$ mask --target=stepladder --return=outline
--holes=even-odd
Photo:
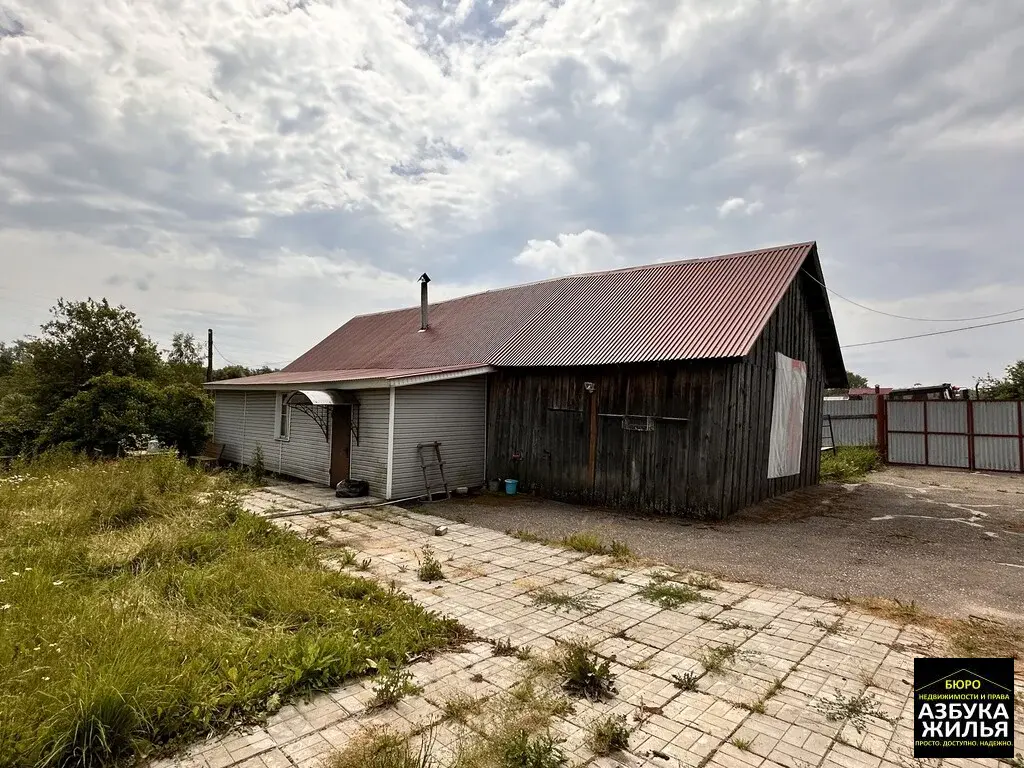
[[[822,432],[822,441],[821,452],[831,451],[835,455],[837,452],[837,447],[835,442],[832,417],[830,414],[823,415]]]
[[[428,443],[421,443],[417,445],[417,450],[423,475],[426,494],[429,501],[433,501],[435,493],[439,495],[443,494],[445,498],[452,498],[444,472],[444,463],[441,452],[441,443],[436,441]],[[441,489],[436,489],[436,483],[439,479]],[[432,474],[437,476],[432,478]]]

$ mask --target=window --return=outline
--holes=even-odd
[[[290,393],[281,393],[278,397],[278,408],[276,430],[276,438],[280,440],[288,440],[290,429],[290,409],[287,402]]]

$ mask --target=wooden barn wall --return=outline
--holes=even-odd
[[[805,278],[801,275],[790,287],[747,358],[731,364],[726,396],[731,408],[726,453],[729,457],[729,480],[725,483],[722,508],[728,513],[770,497],[818,482],[824,378],[822,359],[806,297]],[[803,451],[800,474],[771,480],[767,478],[768,459],[777,352],[807,363],[808,387],[805,404]]]
[[[696,364],[672,363],[591,368],[525,369],[498,371],[490,376],[488,403],[488,477],[517,477],[523,488],[568,501],[596,502],[637,510],[681,515],[718,516],[725,480],[725,454],[728,411],[725,397],[730,367],[723,362]],[[651,431],[624,430],[618,414],[673,418],[655,420]],[[591,397],[597,401],[594,483],[590,483]],[[594,395],[584,391],[584,382],[595,383]],[[517,450],[523,457],[518,463],[511,460]]]
[[[639,511],[703,517],[723,516],[771,496],[816,483],[820,461],[821,418],[824,378],[821,356],[800,280],[789,289],[748,358],[700,363],[671,363],[590,368],[500,370],[489,377],[487,464],[488,478],[518,477],[523,488],[562,500],[601,503]],[[773,480],[766,478],[777,352],[807,362],[808,375],[803,454],[800,474]],[[655,421],[652,432],[623,430],[621,419],[607,415],[596,418],[596,461],[594,483],[590,483],[589,459],[591,438],[590,400],[596,397],[598,413],[684,418],[689,421]],[[584,391],[584,381],[596,384],[593,396]],[[517,450],[523,457],[517,464],[510,459]]]

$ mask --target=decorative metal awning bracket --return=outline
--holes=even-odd
[[[310,417],[323,433],[326,442],[330,442],[330,419],[331,409],[336,405],[350,405],[352,413],[351,424],[351,431],[358,446],[359,442],[359,401],[353,392],[337,390],[296,390],[290,394],[286,402],[288,406]]]
[[[289,406],[300,412],[305,414],[313,420],[321,430],[324,436],[325,441],[329,441],[329,434],[330,406],[303,404],[293,404],[289,403]]]

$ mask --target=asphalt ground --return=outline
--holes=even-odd
[[[712,522],[631,516],[615,510],[560,503],[529,496],[485,495],[430,504],[435,514],[502,531],[526,530],[552,540],[577,531],[593,531],[605,539],[625,541],[637,554],[683,568],[706,571],[728,579],[785,587],[824,597],[883,597],[915,602],[932,613],[952,617],[984,616],[1011,622],[1024,622],[1024,475],[974,473],[926,468],[887,468],[853,484],[810,487],[747,509],[723,521]]]

